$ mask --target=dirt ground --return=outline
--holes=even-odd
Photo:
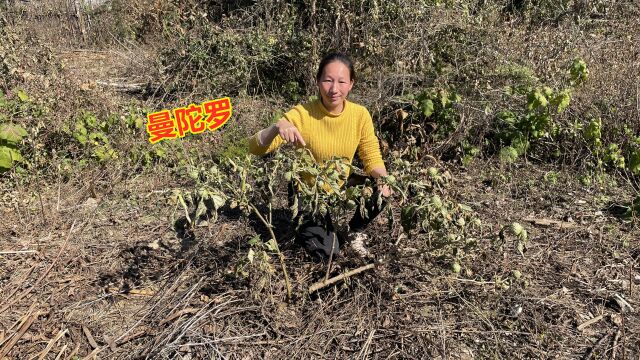
[[[458,200],[477,210],[484,222],[485,238],[467,265],[473,275],[459,278],[432,259],[401,257],[309,296],[305,289],[325,275],[327,264],[313,263],[292,240],[282,244],[294,287],[294,300],[286,301],[283,281],[278,271],[261,279],[243,279],[234,275],[237,262],[247,253],[247,240],[255,231],[264,233],[257,221],[244,221],[228,209],[217,222],[198,227],[191,237],[175,233],[170,219],[178,217],[166,201],[167,195],[157,189],[171,180],[158,175],[113,182],[107,174],[96,174],[95,198],[87,185],[71,182],[46,185],[26,193],[17,189],[6,193],[2,208],[1,267],[0,349],[4,358],[17,359],[40,355],[44,358],[257,358],[564,358],[636,358],[640,353],[640,325],[636,313],[639,302],[638,229],[633,222],[616,219],[605,210],[610,204],[628,201],[629,193],[622,186],[598,191],[581,186],[570,172],[561,172],[555,184],[544,179],[549,170],[533,164],[504,170],[490,162],[454,173]],[[529,230],[530,240],[523,257],[509,243],[500,251],[490,244],[502,225],[518,220]],[[402,238],[397,247],[389,242],[391,235],[384,224],[377,223],[371,248],[377,254],[406,253],[413,244]],[[351,256],[337,258],[332,276],[360,266],[362,261]],[[507,174],[511,180],[495,180],[497,174]],[[519,270],[523,276],[514,281],[512,271]]]

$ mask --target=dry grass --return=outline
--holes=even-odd
[[[377,254],[396,254],[397,259],[313,296],[303,294],[311,283],[324,277],[325,265],[309,263],[298,247],[285,240],[283,246],[295,288],[295,300],[286,303],[282,277],[277,273],[260,282],[260,273],[246,280],[233,276],[235,264],[245,255],[247,237],[262,230],[257,222],[235,219],[230,212],[218,222],[197,228],[192,237],[179,238],[169,225],[172,209],[164,204],[164,195],[154,189],[166,187],[169,178],[145,177],[109,188],[106,181],[97,191],[98,199],[89,198],[87,187],[61,183],[61,199],[57,198],[56,187],[36,190],[31,197],[19,190],[12,193],[13,199],[3,206],[2,251],[35,250],[36,254],[4,254],[0,321],[4,346],[16,340],[10,353],[13,358],[41,354],[52,341],[50,356],[95,355],[99,358],[235,358],[258,357],[281,358],[418,358],[433,357],[470,358],[578,358],[592,351],[600,357],[611,357],[615,348],[618,358],[638,356],[640,323],[634,313],[623,313],[614,299],[617,293],[637,309],[639,302],[638,227],[601,213],[603,195],[618,203],[627,197],[618,191],[594,193],[577,185],[568,172],[557,185],[544,183],[540,167],[513,168],[514,180],[489,189],[484,181],[492,176],[486,169],[500,170],[486,164],[456,175],[460,199],[474,207],[485,221],[486,238],[467,264],[473,275],[457,278],[431,258],[403,258],[413,245],[405,239],[395,248],[386,236],[377,236],[373,249]],[[490,246],[491,234],[510,221],[521,221],[530,231],[531,241],[523,258],[508,244],[502,252]],[[537,227],[523,220],[529,218],[563,220],[572,217],[573,228]],[[342,271],[359,266],[356,258],[344,257],[337,260]],[[22,335],[18,330],[25,318],[33,322]],[[501,289],[496,277],[512,283],[508,289]],[[578,330],[580,325],[601,315],[601,320]],[[516,268],[524,274],[518,282],[510,274]],[[61,330],[65,335],[53,339]]]
[[[289,229],[283,214],[276,224],[294,287],[294,298],[287,302],[282,274],[251,270],[247,278],[237,275],[236,266],[247,255],[249,237],[266,232],[258,221],[225,208],[219,220],[185,234],[175,231],[172,220],[181,214],[166,200],[169,190],[185,186],[171,168],[161,165],[133,174],[128,166],[90,167],[65,179],[58,171],[55,157],[42,176],[5,178],[1,184],[0,223],[0,359],[149,358],[195,359],[202,358],[359,358],[459,359],[600,358],[634,359],[640,357],[640,291],[640,235],[636,220],[623,222],[606,212],[608,205],[628,202],[635,194],[634,186],[626,180],[587,187],[580,185],[570,158],[563,167],[540,164],[503,165],[479,159],[468,168],[447,164],[454,175],[453,198],[472,207],[485,223],[479,248],[462,264],[467,273],[457,277],[437,259],[414,253],[412,241],[427,241],[422,237],[395,243],[398,231],[389,231],[384,224],[374,224],[372,250],[388,259],[384,264],[309,296],[308,287],[326,275],[326,264],[313,263],[286,235]],[[372,58],[354,95],[381,117],[397,96],[427,85],[463,84],[473,65],[490,66],[485,78],[464,88],[464,126],[490,121],[481,109],[483,102],[499,99],[499,84],[487,89],[485,80],[501,81],[490,70],[507,63],[526,66],[554,85],[569,60],[584,55],[591,70],[591,79],[577,94],[567,120],[593,112],[617,124],[627,121],[637,130],[638,105],[637,7],[620,1],[629,13],[616,12],[578,28],[566,18],[558,24],[531,24],[514,20],[498,26],[499,6],[488,6],[479,25],[464,24],[464,9],[443,7],[433,14],[435,21],[405,37],[401,52],[393,55],[389,36],[380,38],[384,55]],[[16,80],[38,99],[56,99],[55,114],[46,119],[60,127],[81,108],[103,113],[126,107],[132,101],[153,108],[187,105],[182,99],[137,98],[94,85],[95,80],[164,81],[156,64],[159,44],[108,43],[102,48],[93,48],[76,36],[63,38],[72,28],[47,32],[29,22],[14,21],[12,29],[22,43],[16,52],[25,59],[44,50],[27,43],[45,42],[51,61],[18,60]],[[219,151],[224,136],[249,134],[263,126],[274,110],[286,107],[283,97],[238,97],[234,100],[236,124],[225,133],[204,135],[201,141],[184,142],[183,149],[197,149],[196,161],[209,159],[211,151]],[[426,42],[456,26],[487,37],[460,44],[452,52],[477,51],[478,61],[456,58],[463,66],[436,78],[416,74],[431,53]],[[517,221],[525,225],[531,238],[523,257],[510,242],[499,249],[492,242],[502,226]],[[363,264],[360,259],[344,255],[329,274],[338,275]],[[348,16],[336,25],[342,33],[374,31],[365,23],[350,23]],[[567,227],[535,225],[525,219],[562,221]],[[626,299],[635,311],[622,311],[620,298]],[[322,34],[336,24],[322,23],[315,30]],[[549,171],[559,172],[557,183],[544,178]],[[22,3],[24,20],[37,20]],[[56,11],[38,6],[44,18]],[[409,58],[408,64],[396,63],[395,55]],[[34,38],[23,37],[34,25]],[[398,25],[412,14],[404,11]],[[519,280],[513,276],[513,269],[523,273]],[[617,112],[604,111],[613,103]],[[384,64],[388,72],[374,70]]]

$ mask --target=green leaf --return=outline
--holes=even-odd
[[[538,107],[545,107],[548,105],[548,101],[544,94],[539,90],[538,89],[528,95],[528,110],[532,110]]]
[[[251,246],[255,246],[259,244],[260,242],[260,237],[259,235],[255,235],[255,236],[251,238],[248,242],[249,245]]]
[[[2,124],[4,125],[0,125],[0,139],[5,140],[11,143],[16,143],[22,140],[23,137],[27,136],[27,132],[25,129],[18,125],[6,124]]]
[[[17,93],[18,98],[23,102],[27,102],[30,101],[29,97],[26,93],[26,92],[22,90],[18,90]]]
[[[12,148],[4,146],[0,146],[0,169],[11,169],[13,162],[22,162],[23,158],[18,151]]]
[[[568,90],[566,90],[557,95],[555,102],[557,105],[557,112],[560,113],[562,112],[569,106],[570,102],[570,94]]]
[[[420,103],[421,110],[425,117],[429,117],[433,114],[434,110],[434,105],[432,100],[428,99],[426,99]]]
[[[640,149],[636,149],[635,151],[631,153],[630,157],[630,161],[629,168],[632,173],[637,175],[640,171]]]
[[[500,161],[504,163],[513,163],[518,158],[518,154],[517,150],[512,147],[508,146],[509,147],[502,148],[500,151]]]
[[[580,59],[575,59],[572,64],[570,68],[570,72],[573,84],[579,84],[587,80],[589,75],[589,71],[586,64],[584,60]]]

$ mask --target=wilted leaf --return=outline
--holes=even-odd
[[[201,216],[207,212],[207,208],[204,200],[202,199],[201,199],[198,204],[195,215],[196,220],[197,219]]]
[[[403,230],[407,233],[414,228],[415,228],[417,219],[416,214],[416,209],[414,205],[410,205],[405,207],[401,211],[401,223]]]
[[[398,118],[398,119],[402,121],[403,120],[407,118],[409,114],[407,112],[402,109],[397,109],[396,111],[396,115]]]
[[[12,143],[16,143],[22,140],[23,137],[27,136],[27,131],[22,127],[18,125],[8,124],[0,125],[0,139],[5,140]]]
[[[274,240],[272,239],[271,239],[265,243],[265,245],[269,251],[277,252],[278,247]]]
[[[225,205],[225,201],[224,197],[219,194],[214,194],[216,195],[211,195],[211,199],[214,205],[214,207],[216,210],[220,208]]]

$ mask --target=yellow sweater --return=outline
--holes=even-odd
[[[336,115],[327,111],[319,99],[305,104],[298,105],[284,115],[284,118],[293,124],[300,132],[306,144],[311,151],[316,161],[323,162],[335,156],[348,158],[351,164],[356,151],[364,166],[364,170],[368,175],[373,168],[385,167],[381,156],[378,139],[375,134],[372,119],[368,111],[365,107],[345,100],[343,112]],[[263,155],[276,149],[285,142],[280,136],[276,136],[269,146],[259,146],[257,133],[249,139],[249,151],[256,155]]]

